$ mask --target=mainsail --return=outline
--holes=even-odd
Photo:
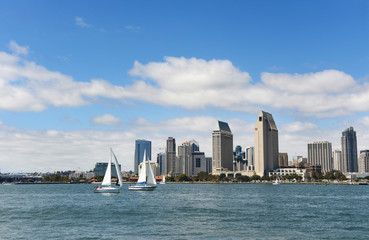
[[[105,173],[103,181],[101,185],[104,186],[111,186],[111,154],[109,160],[109,161],[106,172]]]
[[[142,167],[140,173],[139,178],[137,183],[140,184],[146,184],[146,151],[144,151],[144,155],[142,163]]]

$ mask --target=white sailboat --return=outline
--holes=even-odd
[[[150,161],[148,161],[148,174],[147,176],[146,165],[146,150],[144,153],[143,163],[142,161],[142,167],[140,172],[138,181],[136,185],[132,185],[128,188],[129,190],[140,191],[153,191],[156,187],[156,180],[150,165]]]
[[[94,192],[97,193],[120,193],[121,189],[122,189],[123,183],[120,169],[117,158],[116,157],[112,149],[110,147],[110,156],[108,165],[101,186],[97,186],[94,188]],[[116,184],[116,186],[112,185],[111,180],[111,169],[112,159],[114,156],[115,166],[116,172],[118,176],[118,181]]]
[[[276,180],[273,182],[273,185],[279,185],[281,182],[280,178],[277,176]]]
[[[162,182],[161,180],[160,184],[166,184],[165,180],[166,181],[165,179],[165,175],[162,175]]]

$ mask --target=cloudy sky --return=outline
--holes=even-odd
[[[259,110],[272,113],[279,130],[279,152],[288,152],[290,159],[295,155],[306,155],[307,143],[315,141],[331,141],[334,149],[339,149],[341,132],[352,125],[357,132],[359,150],[369,149],[369,2],[363,0],[313,1],[227,1],[223,0],[185,1],[86,1],[7,0],[0,2],[0,172],[42,172],[62,170],[90,170],[96,162],[108,160],[110,145],[115,152],[124,170],[133,170],[134,143],[136,139],[152,140],[153,160],[157,153],[164,150],[166,139],[170,136],[175,137],[178,145],[185,141],[196,139],[207,156],[211,156],[211,134],[217,119],[228,122],[234,135],[234,145],[249,146],[254,145],[253,130]]]

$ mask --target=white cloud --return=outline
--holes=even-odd
[[[93,124],[97,125],[108,126],[116,126],[120,124],[120,118],[114,116],[110,114],[105,114],[105,115],[94,117],[92,120]]]
[[[86,23],[83,19],[84,18],[78,17],[76,17],[75,20],[75,24],[78,26],[85,28],[91,27],[92,25]]]
[[[107,97],[115,99],[121,99],[125,95],[122,87],[115,86],[108,82],[100,79],[94,79],[90,82],[77,82],[71,77],[58,72],[48,70],[44,67],[28,61],[19,57],[4,52],[0,52],[0,95],[2,98],[0,102],[0,109],[15,111],[42,111],[51,106],[63,106],[72,107],[90,104],[95,99],[99,97]]]
[[[317,129],[318,127],[316,124],[308,122],[301,122],[297,121],[297,122],[288,123],[282,126],[281,129],[284,132],[290,132],[288,133],[297,132],[310,131],[313,129]]]
[[[315,73],[295,74],[261,73],[261,82],[253,82],[249,74],[238,69],[228,60],[208,60],[193,58],[184,58],[166,57],[163,62],[151,62],[143,64],[136,61],[129,74],[136,78],[131,85],[120,86],[114,85],[104,79],[93,79],[89,82],[77,82],[72,77],[48,69],[33,62],[28,61],[17,55],[0,52],[0,93],[2,97],[0,104],[0,109],[16,111],[41,111],[46,109],[50,106],[63,106],[72,107],[90,104],[100,97],[119,100],[123,102],[130,100],[136,100],[166,106],[176,106],[188,109],[204,109],[208,107],[216,107],[227,110],[232,110],[255,113],[260,109],[287,109],[301,115],[321,117],[332,117],[369,111],[369,83],[360,83],[347,74],[336,70],[327,70]]]
[[[137,32],[142,28],[138,26],[127,25],[126,27],[125,25],[125,29],[127,29],[134,32]]]
[[[28,51],[29,47],[28,46],[24,46],[24,47],[19,45],[14,41],[10,41],[9,45],[9,49],[17,55],[28,55]]]
[[[302,94],[329,93],[333,93],[342,92],[350,87],[355,86],[355,81],[351,76],[344,73],[340,71],[334,70],[326,70],[321,72],[304,74],[296,74],[274,73],[261,73],[261,80],[268,86],[272,88],[281,90],[285,92]]]

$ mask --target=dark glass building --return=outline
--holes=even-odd
[[[135,148],[134,167],[134,172],[137,176],[138,172],[138,167],[141,162],[143,162],[144,153],[146,150],[146,160],[151,160],[151,141],[143,140],[136,140],[135,143]]]
[[[356,133],[353,128],[354,127],[351,127],[342,132],[341,142],[342,144],[342,156],[343,168],[343,172],[357,172],[358,170],[358,165],[357,146],[357,142]]]

